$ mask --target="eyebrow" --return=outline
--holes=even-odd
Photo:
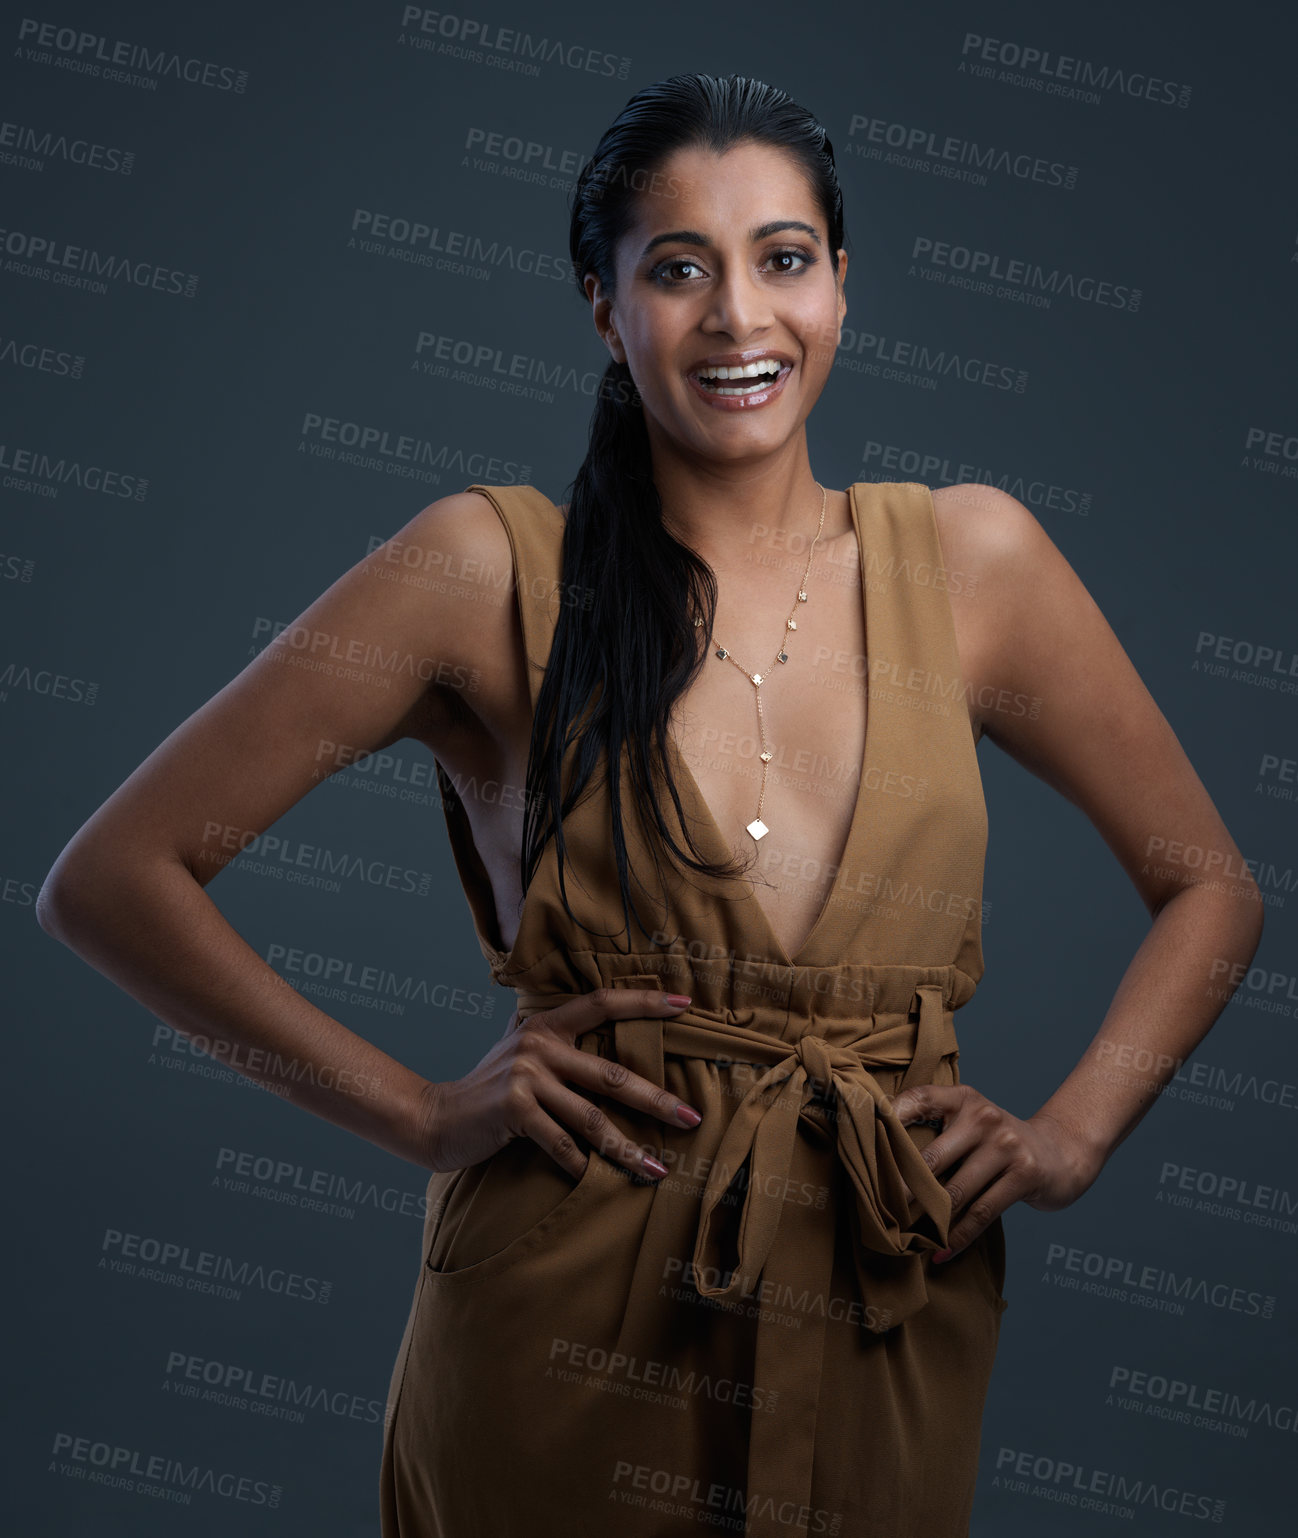
[[[641,253],[641,261],[660,246],[666,244],[687,244],[706,247],[712,243],[706,234],[692,230],[680,230],[657,235],[649,242]],[[749,232],[749,242],[756,242],[783,230],[798,230],[810,235],[817,245],[821,245],[820,237],[814,227],[802,221],[794,220],[774,220],[756,227]]]

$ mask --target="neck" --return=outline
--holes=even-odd
[[[730,464],[714,461],[684,461],[675,456],[654,455],[654,480],[661,498],[665,528],[677,539],[713,565],[724,565],[755,544],[783,543],[791,535],[814,537],[819,520],[823,493],[808,462],[804,440],[799,453],[791,453],[776,462]],[[838,494],[829,495],[822,540],[838,536],[847,516],[838,503]]]

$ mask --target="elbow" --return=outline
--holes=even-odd
[[[65,945],[71,945],[77,928],[80,909],[76,899],[78,884],[70,873],[57,865],[46,877],[36,897],[35,908],[37,922],[47,935]]]

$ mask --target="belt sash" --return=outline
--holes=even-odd
[[[938,984],[917,985],[918,1020],[898,1015],[862,1035],[861,1020],[816,1020],[794,1041],[683,1009],[677,1016],[601,1022],[591,1032],[612,1030],[619,1062],[662,1087],[665,1053],[764,1067],[744,1094],[722,1137],[702,1194],[691,1278],[700,1295],[728,1299],[750,1298],[763,1279],[813,1303],[795,1344],[784,1327],[759,1315],[753,1381],[778,1394],[779,1414],[754,1413],[751,1420],[746,1538],[784,1538],[809,1531],[816,1426],[836,1231],[821,1209],[787,1200],[798,1141],[798,1124],[812,1098],[827,1101],[834,1149],[854,1193],[855,1276],[866,1329],[879,1334],[901,1323],[927,1303],[924,1256],[947,1245],[951,1199],[920,1154],[937,1131],[928,1125],[903,1126],[872,1070],[904,1070],[899,1088],[936,1082],[940,1061],[958,1057],[953,1015]],[[715,1210],[747,1160],[750,1167],[739,1218],[736,1265],[722,1266]],[[517,992],[520,1017],[582,995]],[[612,986],[658,987],[657,977],[614,978]],[[868,1267],[862,1251],[891,1259]]]

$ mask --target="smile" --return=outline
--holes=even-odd
[[[756,407],[774,399],[781,392],[793,365],[772,358],[732,367],[702,367],[686,375],[694,392],[719,409],[740,409]]]

